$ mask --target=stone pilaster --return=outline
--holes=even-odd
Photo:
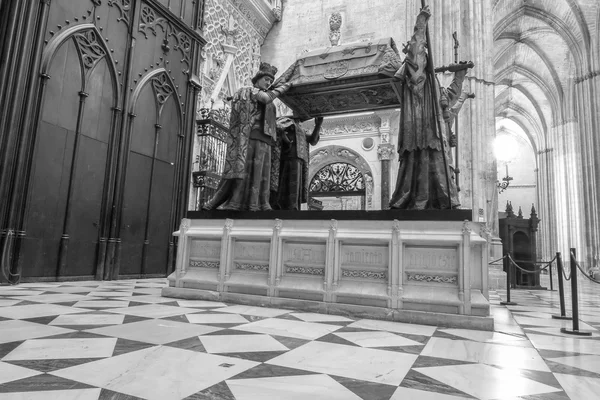
[[[391,160],[393,160],[395,156],[396,150],[395,146],[389,143],[383,143],[378,146],[377,152],[379,160],[381,161],[381,180],[380,184],[381,192],[381,209],[389,209],[389,202],[391,195],[390,188],[392,184],[390,180],[390,166]]]

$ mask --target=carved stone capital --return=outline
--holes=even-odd
[[[395,153],[396,150],[395,145],[388,143],[383,143],[379,145],[378,146],[377,151],[379,160],[390,160],[394,159]]]

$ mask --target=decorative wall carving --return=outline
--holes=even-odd
[[[353,150],[340,146],[332,145],[315,150],[311,153],[309,162],[310,170],[309,174],[311,179],[320,169],[329,164],[339,162],[351,164],[359,169],[364,179],[366,202],[366,209],[372,209],[373,185],[373,175],[371,169],[366,161],[363,157]]]
[[[407,278],[409,281],[426,282],[430,283],[431,282],[438,283],[457,284],[457,276],[449,276],[429,275],[413,273],[407,273]]]
[[[390,160],[394,159],[396,151],[395,145],[388,143],[385,143],[378,145],[377,151],[378,155],[378,158],[383,161],[384,160]]]
[[[128,27],[130,23],[130,18],[131,0],[108,0],[108,5],[112,7],[116,7],[120,12],[120,17],[116,21],[123,21]]]
[[[286,273],[304,274],[311,275],[323,276],[324,274],[324,268],[309,267],[299,266],[286,266],[286,270],[285,268]]]
[[[320,134],[322,137],[327,136],[341,135],[358,134],[371,133],[375,134],[378,133],[378,127],[377,123],[369,121],[358,121],[358,122],[346,124],[339,124],[332,127],[323,127]]]
[[[398,106],[398,98],[395,91],[391,85],[387,85],[373,86],[368,89],[363,88],[349,89],[342,92],[325,92],[321,93],[296,95],[292,94],[286,97],[286,102],[293,104],[295,109],[297,108],[307,115],[315,116],[334,112],[339,113],[343,111],[351,111],[356,112],[371,109]],[[362,71],[365,69],[358,69],[349,71],[347,75],[354,74],[371,73],[377,71]],[[322,78],[318,76],[312,76],[305,79],[298,79],[299,83],[306,83],[303,81],[315,80]]]
[[[340,29],[342,24],[342,16],[340,12],[335,12],[330,16],[329,21],[329,26],[330,30],[329,35],[329,39],[332,46],[338,46],[340,41],[341,35]]]
[[[94,68],[106,55],[106,53],[98,41],[97,32],[91,29],[75,34],[74,37],[75,43],[86,74]]]
[[[163,72],[156,76],[152,78],[151,82],[154,94],[159,105],[160,110],[168,100],[174,91],[169,80],[167,74]]]
[[[238,263],[236,261],[235,266],[237,270],[250,271],[261,271],[268,272],[269,268],[269,266],[268,265],[258,264]]]
[[[190,260],[189,265],[189,267],[204,268],[218,269],[220,266],[220,262],[216,261],[193,260],[192,260]]]
[[[205,16],[203,30],[203,36],[207,41],[202,57],[209,62],[206,72],[213,81],[217,81],[220,71],[215,70],[215,64],[218,64],[218,60],[226,60],[222,45],[227,43],[228,39],[226,32],[236,31],[235,44],[237,48],[232,66],[237,82],[229,82],[234,89],[248,84],[255,70],[257,70],[260,62],[260,46],[263,42],[271,25],[259,22],[256,16],[257,14],[241,1],[227,0],[206,0],[205,7]],[[202,106],[207,106],[213,89],[208,85],[204,85],[199,101]],[[228,86],[224,84],[221,94],[221,98],[232,94]],[[224,32],[223,27],[228,27]]]
[[[138,29],[144,36],[147,40],[149,32],[158,37],[159,32],[156,28],[160,28],[165,37],[162,48],[166,54],[170,48],[168,45],[170,39],[174,40],[174,49],[180,51],[182,57],[181,61],[187,65],[188,69],[182,72],[186,74],[190,73],[189,68],[191,65],[191,39],[188,34],[177,29],[175,25],[159,14],[152,8],[146,4],[142,4]]]
[[[312,177],[309,187],[309,192],[314,193],[341,192],[356,192],[365,190],[365,180],[363,176],[357,168],[347,163],[333,163],[322,168]]]
[[[381,280],[387,280],[387,271],[360,270],[342,269],[342,276],[352,278],[363,278]]]

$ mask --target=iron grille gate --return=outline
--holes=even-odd
[[[192,176],[195,195],[194,210],[200,210],[203,204],[211,198],[215,193],[223,172],[227,148],[226,139],[229,132],[229,109],[200,109],[200,119],[197,120],[197,136],[196,147],[194,153],[196,154],[194,162]]]
[[[312,179],[309,186],[309,206],[315,209],[322,209],[322,204],[313,205],[314,202],[320,203],[315,197],[360,197],[360,205],[361,209],[365,210],[365,199],[366,189],[363,174],[354,166],[347,163],[338,162],[327,165],[319,170]]]

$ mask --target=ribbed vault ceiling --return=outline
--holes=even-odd
[[[574,101],[571,94],[576,80],[594,70],[593,60],[598,58],[598,27],[600,23],[600,14],[598,0],[493,0],[495,53],[494,58],[496,90],[496,113],[498,129],[507,124],[503,121],[510,120],[513,127],[518,126],[530,140],[534,151],[540,151],[550,146],[548,135],[551,128],[556,124],[574,118]]]

